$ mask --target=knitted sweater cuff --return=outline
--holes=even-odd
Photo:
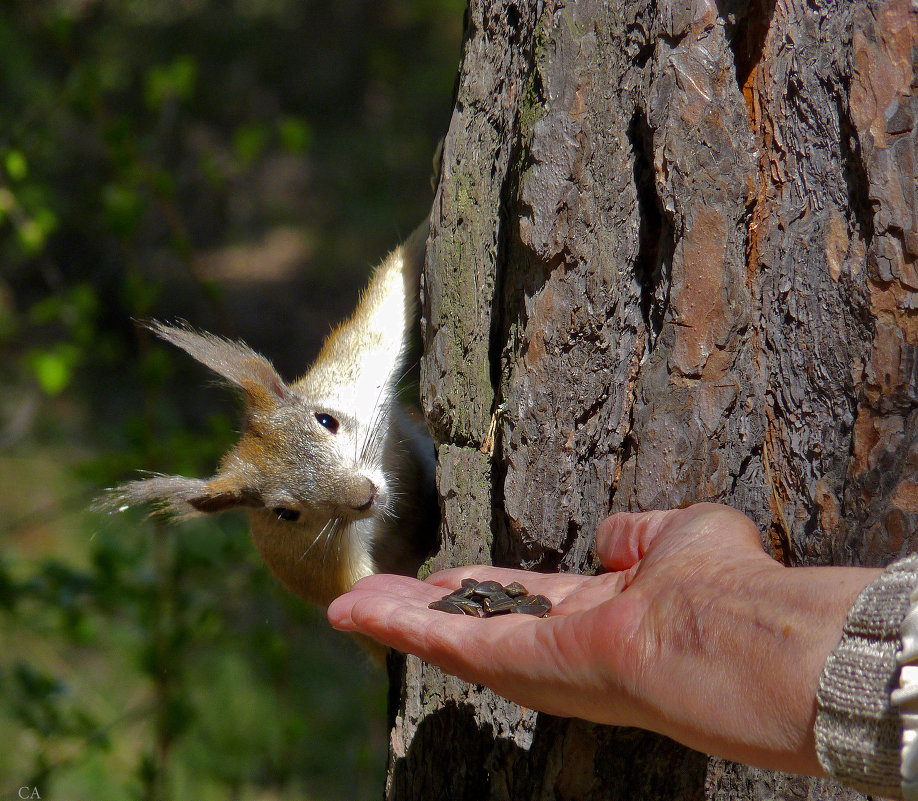
[[[891,565],[857,597],[848,615],[840,643],[827,659],[817,691],[817,714],[815,724],[816,749],[820,763],[827,773],[848,785],[871,794],[901,797],[903,789],[901,772],[902,722],[897,708],[890,698],[899,685],[899,668],[897,656],[901,646],[900,628],[910,607],[910,594],[918,585],[918,555],[912,555]]]

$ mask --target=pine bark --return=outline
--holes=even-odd
[[[456,99],[434,206],[423,302],[422,401],[438,447],[443,545],[433,567],[491,562],[545,571],[594,571],[592,540],[597,523],[612,511],[671,507],[708,499],[736,506],[760,524],[764,546],[784,564],[885,564],[918,546],[918,177],[915,121],[918,116],[918,8],[907,0],[718,2],[659,0],[494,3],[471,0]],[[654,734],[541,716],[409,657],[401,672],[386,791],[387,799],[858,798],[834,783],[761,771],[704,756]]]

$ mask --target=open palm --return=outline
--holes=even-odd
[[[485,685],[519,704],[553,714],[659,731],[700,750],[769,767],[819,773],[811,738],[816,686],[823,662],[838,640],[847,609],[859,591],[877,572],[850,568],[785,568],[763,553],[758,530],[746,516],[728,507],[701,504],[681,510],[615,515],[602,522],[597,533],[597,555],[608,572],[595,576],[545,574],[483,566],[443,570],[423,582],[403,576],[376,575],[362,580],[329,607],[329,619],[336,628],[361,632],[397,650],[412,653],[460,678]],[[519,583],[551,600],[554,606],[546,619],[514,614],[482,619],[430,610],[428,604],[469,577]]]

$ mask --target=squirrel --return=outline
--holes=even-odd
[[[325,607],[361,578],[378,571],[414,575],[435,547],[439,520],[434,446],[428,432],[410,418],[396,398],[396,385],[405,368],[429,229],[425,222],[376,269],[353,314],[328,336],[315,362],[301,379],[286,384],[268,360],[244,344],[187,328],[151,322],[150,329],[220,375],[243,395],[246,425],[236,445],[224,456],[215,475],[207,480],[160,474],[111,488],[99,506],[113,512],[149,502],[160,511],[177,519],[241,507],[248,510],[252,539],[272,572],[299,597]]]

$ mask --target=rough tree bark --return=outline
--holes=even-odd
[[[786,564],[883,564],[918,545],[918,221],[916,152],[918,7],[909,0],[753,0],[648,0],[496,3],[472,0],[457,95],[434,206],[424,305],[421,395],[439,453],[443,545],[434,567],[489,561],[547,571],[593,571],[592,539],[596,523],[611,511],[669,507],[707,499],[732,504],[759,522],[766,548]],[[858,794],[827,782],[769,773],[705,757],[655,735],[540,716],[410,658],[403,671],[386,794],[388,799],[853,798]]]

